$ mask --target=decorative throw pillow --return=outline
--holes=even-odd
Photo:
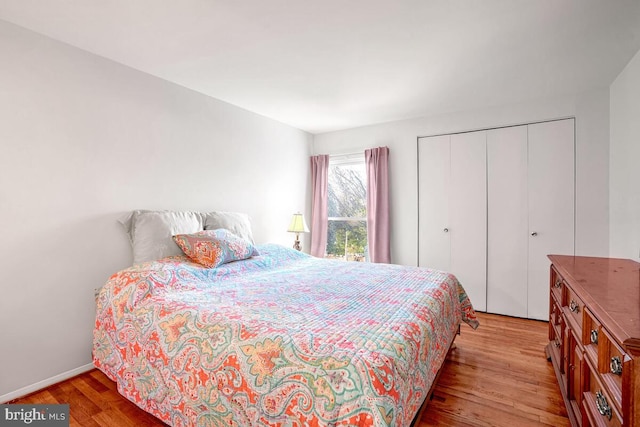
[[[190,259],[208,268],[214,268],[229,262],[246,259],[258,254],[253,244],[249,241],[235,235],[228,230],[224,229],[217,229],[215,230],[206,230],[191,234],[181,234],[173,236],[175,242]]]

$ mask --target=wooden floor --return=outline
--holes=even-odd
[[[433,426],[470,427],[486,426],[509,427],[544,426],[560,427],[569,425],[564,406],[551,365],[545,358],[544,347],[547,341],[547,323],[479,313],[481,327],[475,331],[465,325],[456,341],[456,345],[446,362],[432,400],[417,427]],[[115,385],[99,371],[93,370],[11,403],[70,403],[71,426],[165,426],[162,422],[141,410],[117,393]]]
[[[544,322],[479,313],[480,327],[474,331],[465,325],[461,326],[461,334],[456,340],[456,346],[447,360],[435,390],[433,398],[418,424],[419,427],[431,426],[474,427],[486,426],[507,427],[548,426],[561,427],[570,425],[552,366],[546,359],[544,348],[548,341],[548,324]]]

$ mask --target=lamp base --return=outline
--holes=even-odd
[[[299,233],[296,233],[296,239],[294,243],[293,248],[299,251],[301,251],[301,246],[299,238]]]

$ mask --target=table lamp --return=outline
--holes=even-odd
[[[300,213],[295,213],[292,218],[291,222],[287,231],[290,232],[296,233],[296,238],[294,243],[293,248],[299,251],[301,250],[301,247],[299,238],[299,234],[305,232],[309,232],[309,230],[302,214]]]

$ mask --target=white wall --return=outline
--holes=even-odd
[[[517,124],[550,119],[570,117],[576,117],[576,254],[581,255],[607,256],[609,251],[608,180],[609,92],[606,88],[575,96],[568,96],[515,105],[511,105],[393,122],[353,129],[322,134],[314,136],[313,148],[314,154],[334,154],[359,151],[371,147],[386,145],[390,148],[391,245],[392,262],[407,265],[417,265],[417,137]]]
[[[91,361],[92,328],[95,314],[94,289],[104,284],[109,275],[131,263],[131,250],[117,219],[132,209],[227,210],[247,212],[253,219],[254,237],[258,243],[270,241],[291,245],[294,237],[286,232],[292,212],[308,210],[308,161],[312,135],[219,101],[0,21],[0,222],[2,226],[0,256],[0,403],[88,367]]]
[[[612,257],[630,258],[640,262],[640,53],[639,51],[610,86],[610,117],[611,123],[610,138],[611,142],[610,153],[610,226],[611,232],[610,245]]]

